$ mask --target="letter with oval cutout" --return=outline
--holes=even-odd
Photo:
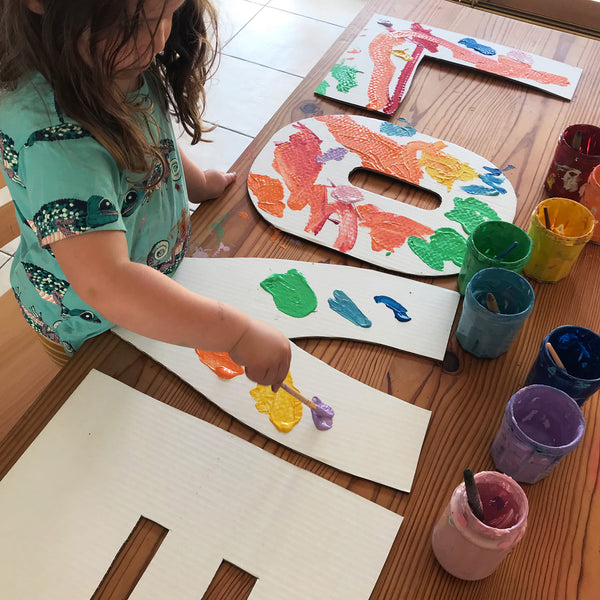
[[[411,127],[401,126],[367,117],[347,115],[330,115],[306,119],[288,125],[277,132],[261,151],[252,166],[248,179],[250,196],[261,215],[277,228],[390,270],[418,275],[434,276],[458,273],[463,260],[468,235],[476,225],[485,220],[513,220],[516,209],[516,194],[500,169],[482,157],[460,146],[418,133]],[[362,189],[350,183],[349,176],[357,169],[367,169],[420,187],[441,198],[440,206],[432,211]]]

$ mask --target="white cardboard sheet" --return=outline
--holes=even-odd
[[[513,187],[501,169],[483,157],[461,146],[420,133],[410,126],[355,115],[324,115],[288,124],[272,136],[255,159],[248,177],[249,194],[258,212],[276,228],[392,271],[425,276],[439,276],[459,273],[466,249],[466,239],[477,224],[486,220],[512,221],[516,211],[517,200]],[[384,174],[427,190],[440,199],[440,205],[434,209],[426,209],[354,186],[349,179],[352,172],[360,168]]]
[[[173,278],[191,291],[233,305],[252,317],[272,324],[290,338],[323,337],[352,339],[380,344],[439,360],[443,360],[460,295],[454,291],[398,276],[367,269],[346,266],[298,261],[258,258],[185,258]],[[260,286],[260,282],[274,274],[285,273],[293,268],[302,274],[318,299],[317,310],[302,318],[290,316],[278,309],[271,295]],[[342,290],[372,323],[371,327],[362,327],[345,318],[330,308],[328,300],[333,297],[334,290]],[[391,309],[373,299],[377,295],[384,295],[394,299],[407,309],[411,321],[403,322],[396,320]]]
[[[317,93],[348,103],[386,114],[393,114],[408,91],[419,64],[424,57],[430,57],[495,74],[570,100],[573,96],[582,71],[580,68],[544,57],[471,36],[383,15],[374,15],[357,37],[353,40],[317,89]]]
[[[303,406],[303,417],[289,433],[281,433],[270,421],[268,415],[258,412],[249,391],[256,387],[244,374],[228,380],[220,378],[201,362],[193,349],[166,344],[117,328],[116,333],[177,375],[229,414],[268,437],[292,449],[330,465],[342,471],[406,492],[410,491],[431,412],[368,386],[340,372],[292,344],[292,359],[290,369],[294,385],[306,397],[318,396],[320,400],[334,409],[333,427],[327,431],[320,431],[315,428],[309,408]]]
[[[398,530],[402,517],[284,461],[228,433],[155,400],[93,370],[0,483],[0,586],[3,598],[14,600],[87,600],[92,596],[121,546],[142,515],[170,530],[130,597],[134,600],[200,600],[223,558],[258,578],[249,598],[253,600],[368,600]]]

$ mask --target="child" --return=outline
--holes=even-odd
[[[12,194],[22,237],[11,268],[11,284],[26,321],[55,349],[70,355],[87,339],[108,330],[115,324],[148,337],[193,348],[228,352],[254,382],[278,387],[288,372],[291,354],[289,342],[279,331],[223,303],[194,294],[169,278],[184,257],[189,235],[188,199],[195,203],[220,196],[235,178],[235,174],[200,169],[177,148],[168,112],[177,117],[196,143],[204,132],[198,107],[204,99],[203,86],[215,56],[208,42],[209,26],[216,32],[214,10],[209,0],[5,0],[0,5],[0,149],[5,178]]]

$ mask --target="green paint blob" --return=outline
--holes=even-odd
[[[462,266],[466,250],[466,240],[458,232],[451,228],[438,228],[430,238],[429,242],[416,236],[409,236],[407,242],[412,251],[424,262],[432,268],[439,271],[443,271],[445,261],[451,261],[457,266]]]
[[[358,85],[356,78],[357,73],[363,73],[356,68],[338,62],[331,70],[332,77],[338,81],[336,88],[338,91],[346,93],[350,91],[353,87],[357,87]]]
[[[487,204],[473,197],[468,197],[464,199],[455,196],[454,201],[454,208],[444,214],[449,220],[457,222],[461,224],[467,236],[480,224],[485,221],[490,220],[497,221],[501,220],[497,213]]]
[[[314,93],[325,95],[326,93],[327,88],[331,86],[330,85],[326,80],[323,80],[316,89]]]
[[[260,284],[262,288],[272,295],[275,304],[280,311],[292,317],[301,318],[306,316],[315,311],[317,307],[317,298],[314,292],[308,283],[304,275],[295,269],[291,269],[286,273],[276,273],[263,280]]]

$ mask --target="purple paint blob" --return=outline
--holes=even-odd
[[[335,148],[331,148],[321,155],[316,158],[316,163],[324,163],[330,160],[339,161],[343,160],[348,151],[345,147],[335,147]]]
[[[316,408],[311,410],[312,418],[316,428],[319,430],[327,430],[332,427],[333,423],[334,410],[328,405],[322,402],[318,397],[314,396],[311,400],[316,404]]]

